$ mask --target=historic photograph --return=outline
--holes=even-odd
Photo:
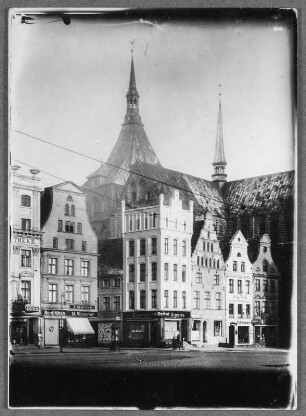
[[[296,409],[296,341],[297,335],[295,249],[296,91],[296,16],[293,10],[267,9],[85,9],[11,9],[9,15],[9,211],[10,233],[8,321],[9,358],[9,404],[10,408],[207,409]]]

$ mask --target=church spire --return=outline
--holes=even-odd
[[[216,143],[214,160],[212,164],[214,168],[214,174],[212,175],[212,179],[214,182],[218,182],[220,189],[226,181],[227,174],[225,174],[225,167],[227,164],[225,157],[224,147],[223,134],[222,118],[221,95],[221,90],[219,93],[219,108],[218,117],[217,130]],[[221,85],[218,86],[221,87]]]
[[[125,118],[125,124],[135,123],[142,124],[141,119],[139,113],[139,96],[136,85],[135,69],[134,68],[133,56],[132,54],[131,63],[130,76],[129,87],[128,91],[126,95],[127,101],[127,112]]]

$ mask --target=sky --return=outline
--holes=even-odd
[[[228,180],[233,180],[294,169],[294,137],[292,80],[294,68],[292,57],[294,52],[291,31],[280,17],[267,21],[233,18],[229,20],[181,20],[169,19],[157,22],[147,19],[115,20],[72,17],[70,25],[66,25],[56,16],[35,16],[34,24],[23,24],[17,12],[10,17],[9,32],[9,71],[10,149],[13,163],[22,166],[20,173],[27,173],[30,165],[48,173],[40,175],[42,188],[69,179],[80,186],[100,164],[99,160],[106,161],[118,138],[126,109],[126,93],[128,89],[131,55],[133,49],[137,88],[140,95],[140,114],[149,140],[163,166],[210,180],[213,172],[212,163],[214,156],[218,114],[219,86],[221,83],[223,131]],[[97,160],[82,157],[37,141],[21,133],[37,137],[87,155]]]

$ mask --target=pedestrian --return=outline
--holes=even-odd
[[[181,345],[180,336],[178,333],[177,338],[177,346],[179,349],[180,350],[181,349]]]
[[[174,336],[173,337],[172,342],[172,347],[174,351],[175,349],[176,340]]]

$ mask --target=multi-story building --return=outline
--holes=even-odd
[[[203,343],[216,344],[225,343],[225,292],[224,263],[221,251],[217,237],[213,217],[210,213],[205,213],[204,220],[195,222],[194,230],[192,238],[192,252],[191,267],[192,271],[191,292],[192,299],[191,324],[191,344],[203,345]]]
[[[193,202],[189,201],[189,206],[182,207],[182,201],[179,197],[179,193],[176,189],[171,197],[165,201],[164,194],[160,193],[158,204],[126,210],[124,200],[122,204],[123,244],[123,316],[124,342],[133,345],[149,345],[156,346],[171,343],[173,338],[178,336],[182,339],[189,340],[189,322],[191,307],[190,285],[191,281],[191,241],[193,222]]]
[[[113,342],[115,329],[118,329],[118,335],[120,342],[122,339],[122,302],[123,270],[107,267],[102,267],[98,272],[98,321],[96,324],[97,344],[103,346],[107,346]]]
[[[10,276],[9,296],[10,300],[10,342],[13,344],[21,344],[25,345],[38,343],[38,335],[41,331],[40,288],[40,250],[41,242],[40,213],[40,195],[41,189],[39,185],[40,180],[36,175],[40,172],[34,168],[30,170],[31,176],[18,173],[19,166],[12,166],[11,181],[10,209],[11,215],[10,219],[11,233]]]
[[[230,252],[226,262],[225,281],[226,279],[226,337],[230,345],[253,345],[253,327],[252,323],[253,311],[253,272],[252,265],[248,256],[248,243],[239,229],[234,235],[230,243]]]
[[[66,182],[45,189],[41,199],[41,215],[43,236],[42,240],[41,271],[41,300],[42,314],[44,318],[44,334],[45,345],[62,345],[67,342],[80,342],[90,337],[94,332],[89,320],[96,321],[97,314],[97,238],[88,219],[86,207],[86,196],[83,190],[71,182]]]
[[[254,315],[253,319],[254,329],[254,343],[265,346],[278,346],[279,336],[279,321],[278,317],[279,301],[279,286],[281,277],[271,255],[271,241],[268,235],[264,234],[260,240],[259,254],[253,265],[254,289]]]

